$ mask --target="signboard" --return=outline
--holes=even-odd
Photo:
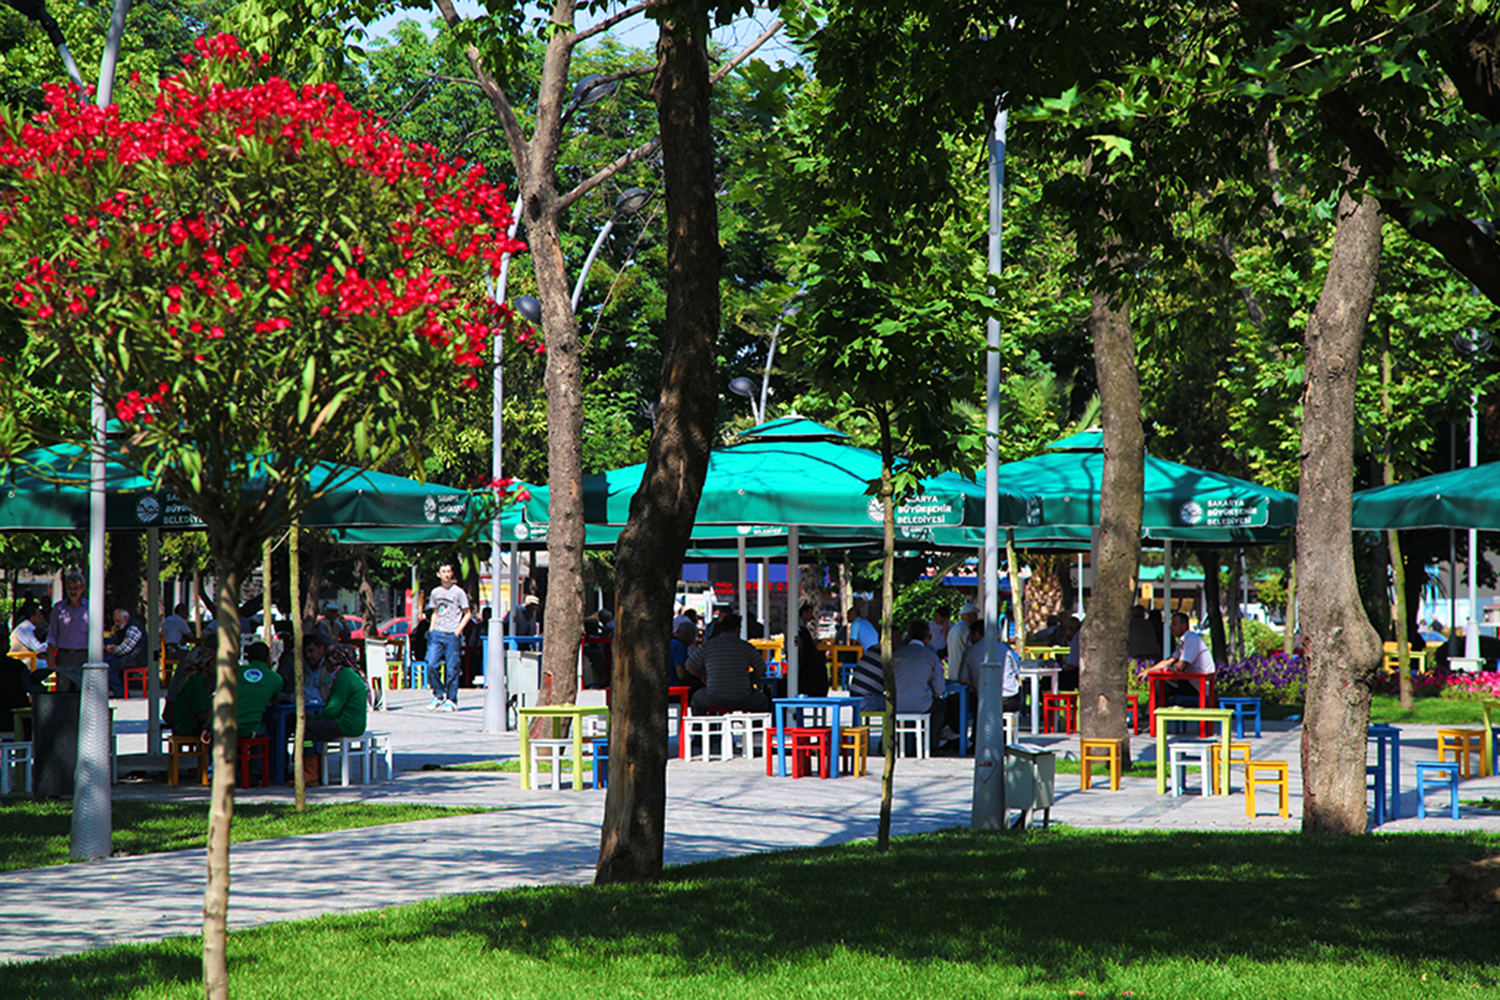
[[[1218,498],[1212,499],[1190,499],[1181,503],[1178,509],[1179,523],[1186,526],[1219,527],[1264,527],[1269,521],[1269,500],[1265,498]]]
[[[963,508],[951,498],[921,494],[913,497],[895,509],[894,516],[896,525],[913,527],[956,526],[963,523]],[[883,506],[878,497],[871,497],[867,505],[867,514],[873,523],[882,524],[884,519]]]

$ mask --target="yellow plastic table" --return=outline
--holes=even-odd
[[[1481,701],[1483,716],[1482,755],[1480,775],[1485,778],[1493,774],[1494,751],[1493,738],[1493,715],[1500,710],[1500,700],[1486,699]]]
[[[1068,656],[1071,651],[1071,646],[1026,646],[1021,659],[1062,658]]]
[[[1167,750],[1166,723],[1173,721],[1207,721],[1218,722],[1222,747],[1220,757],[1221,778],[1219,786],[1228,794],[1229,784],[1230,731],[1229,724],[1235,714],[1231,708],[1206,708],[1177,707],[1157,709],[1156,716],[1158,721],[1156,737],[1157,765],[1157,794],[1165,794],[1167,790]]]
[[[528,791],[531,787],[531,779],[529,722],[536,718],[552,718],[555,732],[558,721],[565,719],[572,720],[573,760],[573,787],[575,791],[583,789],[582,747],[583,743],[582,722],[585,716],[608,716],[608,706],[548,705],[521,708],[517,709],[520,734],[520,748],[522,788]]]

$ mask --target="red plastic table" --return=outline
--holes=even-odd
[[[1157,734],[1157,714],[1159,705],[1164,706],[1158,697],[1158,684],[1169,681],[1182,680],[1198,682],[1198,708],[1208,708],[1216,705],[1214,690],[1214,675],[1210,673],[1164,672],[1147,675],[1150,685],[1149,704],[1150,732],[1153,736]],[[1200,721],[1200,737],[1208,737],[1210,723],[1206,721]]]

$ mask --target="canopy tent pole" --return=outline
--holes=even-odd
[[[1080,552],[1076,557],[1077,563],[1077,616],[1081,621],[1085,616],[1083,572],[1083,556]],[[1099,535],[1097,527],[1093,533],[1091,541],[1091,560],[1097,563],[1097,556]]]
[[[770,602],[769,572],[770,562],[769,558],[762,557],[759,564],[757,601],[759,612],[759,620],[763,623],[769,623]]]
[[[1163,584],[1164,589],[1163,598],[1163,621],[1162,644],[1163,656],[1170,656],[1172,649],[1172,638],[1170,630],[1171,618],[1171,600],[1173,543],[1168,539],[1164,544]]]
[[[799,693],[799,663],[796,628],[800,602],[800,571],[799,526],[794,524],[789,526],[787,558],[787,587],[785,629],[785,653],[787,676],[787,697],[796,697]]]
[[[748,625],[749,619],[747,573],[746,540],[741,535],[737,540],[737,567],[739,606],[739,610],[741,614],[740,635],[742,639],[749,639]]]

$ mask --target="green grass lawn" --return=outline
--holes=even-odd
[[[1407,711],[1401,710],[1397,695],[1378,694],[1373,697],[1370,721],[1390,723],[1399,725],[1404,723],[1437,725],[1456,724],[1480,724],[1483,717],[1479,703],[1475,701],[1432,697],[1415,698],[1413,710]]]
[[[885,856],[865,844],[751,856],[674,869],[660,886],[533,889],[439,900],[404,908],[235,932],[229,941],[230,994],[242,1000],[313,996],[328,1000],[531,997],[774,1000],[809,998],[1137,997],[1142,998],[1466,998],[1493,995],[1500,983],[1494,952],[1495,920],[1427,922],[1402,910],[1434,883],[1449,856],[1480,857],[1500,839],[1446,835],[1403,835],[1332,838],[1295,834],[1135,833],[1056,830],[1013,837],[958,832],[899,840]],[[5,968],[7,998],[188,998],[200,995],[198,941],[178,940]]]
[[[445,808],[420,805],[344,803],[310,804],[305,813],[298,813],[292,803],[236,803],[231,831],[232,841],[236,843],[480,812],[478,808]],[[0,799],[0,871],[64,864],[69,860],[72,805],[68,801]],[[117,800],[112,803],[113,843],[116,852],[143,854],[205,846],[207,833],[207,802],[183,803],[130,800]]]

